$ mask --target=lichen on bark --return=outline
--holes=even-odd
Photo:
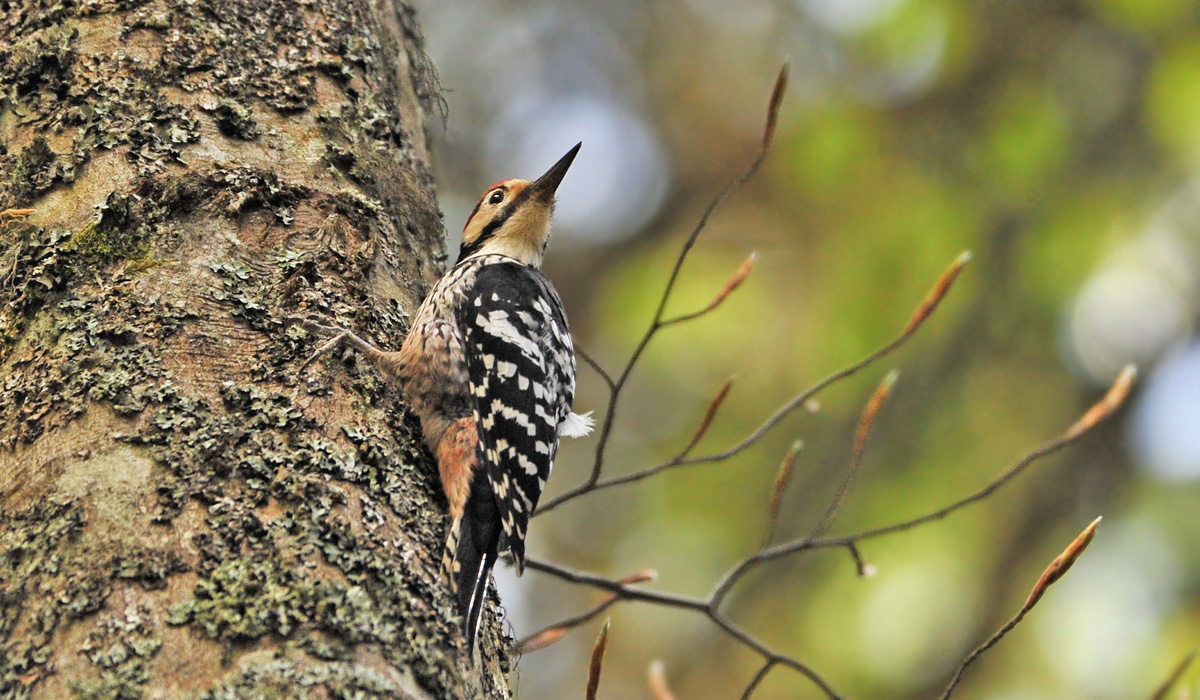
[[[0,223],[0,696],[22,698],[507,697],[508,657],[498,619],[489,619],[480,668],[465,658],[439,569],[445,505],[414,421],[373,369],[347,358],[321,363],[301,377],[295,371],[315,345],[296,320],[314,314],[360,328],[382,344],[398,346],[412,312],[446,258],[423,129],[425,117],[442,109],[411,9],[389,2],[310,0],[125,1],[70,3],[30,0],[0,7],[0,206],[33,209],[31,216]]]

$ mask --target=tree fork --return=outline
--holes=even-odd
[[[439,573],[446,514],[431,461],[404,409],[369,367],[323,361],[326,370],[295,375],[314,343],[295,319],[315,315],[364,329],[382,344],[398,348],[411,314],[446,258],[422,123],[443,107],[411,8],[390,0],[247,0],[63,3],[27,0],[0,9],[0,210],[34,211],[0,218],[0,694],[17,698],[258,697],[507,697],[508,654],[497,619],[486,620],[481,636],[484,663],[476,670],[464,656],[450,598]]]

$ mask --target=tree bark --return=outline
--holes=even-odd
[[[508,697],[508,654],[497,618],[485,619],[480,666],[466,659],[440,569],[446,506],[415,422],[372,368],[348,355],[324,360],[297,375],[316,342],[295,320],[312,315],[360,329],[383,346],[399,348],[406,323],[446,259],[423,127],[424,117],[442,105],[411,9],[393,0],[28,0],[0,4],[0,208],[33,208],[26,221],[9,215],[0,224],[0,666],[0,698],[405,698]]]

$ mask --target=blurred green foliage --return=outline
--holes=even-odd
[[[936,509],[984,485],[1025,450],[1060,433],[1094,400],[1109,377],[1090,377],[1071,362],[1065,319],[1088,277],[1144,233],[1155,212],[1200,167],[1200,11],[1194,2],[1128,0],[975,2],[919,0],[603,3],[581,1],[422,6],[434,59],[449,86],[452,125],[440,152],[445,191],[466,201],[495,174],[479,163],[490,121],[524,90],[582,90],[625,105],[652,127],[671,161],[669,194],[648,227],[623,240],[574,240],[562,224],[546,265],[567,302],[579,343],[616,372],[649,323],[680,245],[705,204],[750,158],[760,135],[762,111],[780,56],[792,56],[793,83],[774,150],[764,170],[717,214],[688,261],[669,309],[680,313],[703,307],[752,250],[761,256],[751,278],[712,316],[661,333],[637,368],[621,406],[605,473],[622,474],[669,457],[686,443],[720,382],[737,374],[733,392],[697,454],[720,450],[743,438],[780,404],[826,374],[865,356],[899,332],[941,271],[968,248],[976,260],[916,340],[883,363],[822,393],[817,414],[799,411],[757,445],[729,462],[684,468],[583,499],[535,521],[529,545],[539,555],[616,578],[650,567],[660,572],[655,588],[703,596],[728,567],[757,548],[776,465],[794,439],[807,442],[785,501],[776,539],[803,536],[824,510],[842,476],[860,406],[891,367],[903,370],[853,490],[831,531],[838,534],[895,522]],[[1043,568],[1088,521],[1106,515],[1095,545],[1020,627],[969,671],[955,698],[1145,698],[1199,637],[1200,496],[1194,483],[1166,487],[1140,474],[1126,452],[1120,418],[973,508],[918,530],[866,543],[863,554],[879,572],[862,580],[844,551],[810,553],[765,567],[744,579],[728,602],[728,613],[765,641],[809,663],[849,698],[934,698],[960,658],[1018,609]],[[614,610],[602,697],[646,698],[645,667],[660,657],[679,698],[736,698],[760,663],[704,619],[682,612],[623,603]],[[579,697],[597,623],[520,662],[520,698]],[[501,588],[518,636],[596,603],[601,594],[533,575]],[[555,494],[586,476],[595,442],[566,443],[549,490]],[[776,668],[754,698],[820,698],[798,674]],[[582,366],[578,409],[602,411],[607,396],[595,376]],[[604,145],[584,134],[583,158]]]

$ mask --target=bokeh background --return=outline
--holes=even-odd
[[[730,615],[764,640],[810,664],[850,698],[935,697],[957,662],[1019,607],[1044,566],[1097,514],[1106,517],[1092,548],[1018,629],[970,670],[955,697],[979,699],[1147,698],[1186,651],[1200,644],[1200,293],[1200,8],[1191,0],[665,0],[417,1],[420,20],[447,93],[449,120],[430,123],[451,250],[474,199],[490,181],[538,175],[579,139],[585,146],[562,188],[547,269],[564,297],[579,343],[614,371],[647,325],[680,244],[705,204],[754,154],[773,77],[785,56],[793,73],[775,148],[762,172],[718,213],[685,267],[673,311],[703,307],[750,252],[760,254],[753,276],[716,314],[661,334],[632,377],[611,445],[607,474],[618,475],[666,458],[685,443],[722,380],[738,375],[732,395],[697,454],[723,449],[741,439],[780,404],[827,373],[864,356],[897,333],[940,272],[965,249],[976,255],[951,297],[911,345],[868,371],[821,394],[819,413],[797,413],[737,460],[685,469],[576,501],[535,522],[529,551],[567,565],[616,577],[656,568],[656,589],[699,595],[759,543],[770,486],[780,458],[796,438],[808,444],[784,501],[779,537],[802,536],[823,512],[843,471],[858,410],[888,369],[902,369],[855,487],[830,533],[846,533],[919,515],[979,488],[1025,450],[1065,430],[1129,361],[1142,369],[1137,390],[1118,418],[973,508],[910,532],[868,542],[862,551],[878,575],[859,579],[845,551],[811,553],[761,568],[741,583],[726,605]],[[647,698],[646,668],[660,658],[679,698],[737,698],[760,661],[696,614],[629,603],[615,606],[602,698]],[[599,619],[518,664],[518,696],[528,700],[581,697]],[[602,594],[531,572],[519,581],[503,571],[498,578],[508,618],[518,638],[596,603]],[[558,493],[585,477],[596,441],[592,438],[565,445],[549,490]],[[796,673],[776,668],[755,698],[816,698],[821,694]],[[595,376],[581,366],[580,410],[601,409],[606,398]]]

